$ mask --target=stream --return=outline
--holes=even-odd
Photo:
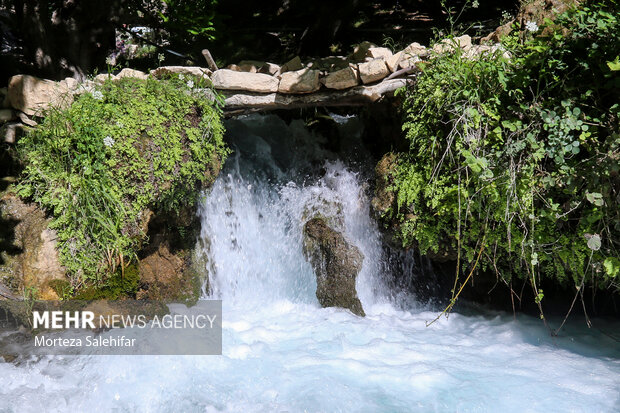
[[[288,123],[273,115],[254,115],[227,120],[227,139],[234,150],[211,191],[200,200],[198,211],[202,224],[198,246],[206,256],[204,298],[223,299],[223,356],[51,356],[0,364],[0,412],[71,411],[168,412],[467,412],[490,411],[515,412],[620,412],[620,344],[608,334],[618,336],[620,325],[617,321],[595,320],[596,328],[589,329],[580,319],[568,323],[560,337],[551,337],[540,319],[467,306],[427,327],[441,309],[431,301],[418,298],[414,289],[396,288],[388,280],[394,271],[412,272],[401,277],[413,277],[413,259],[396,266],[388,264],[377,222],[371,217],[369,200],[372,160],[360,143],[358,118],[333,115],[336,127],[348,138],[341,142],[338,154],[326,149],[326,138],[309,131],[299,119]],[[366,317],[362,318],[339,308],[321,308],[315,295],[316,279],[302,251],[304,221],[316,215],[332,217],[338,230],[365,255],[356,286]]]

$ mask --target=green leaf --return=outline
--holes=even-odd
[[[602,194],[598,193],[588,193],[590,192],[586,193],[586,199],[591,203],[597,206],[603,206],[604,204],[603,197],[602,199]]]
[[[599,235],[595,234],[591,236],[587,242],[587,246],[592,250],[594,251],[598,251],[600,249],[601,245],[601,239]]]
[[[614,257],[608,257],[604,260],[603,264],[606,274],[611,277],[616,277],[620,272],[620,261],[618,258]]]
[[[612,61],[608,61],[607,64],[611,71],[616,71],[620,70],[620,56],[618,56]]]

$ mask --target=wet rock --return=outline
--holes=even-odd
[[[213,85],[216,89],[231,90],[243,90],[251,92],[266,93],[272,93],[278,91],[279,80],[275,77],[269,75],[257,73],[239,72],[227,69],[221,69],[213,73],[212,78]]]
[[[16,75],[10,78],[8,89],[8,98],[10,106],[25,113],[30,116],[35,115],[42,115],[42,112],[53,106],[66,107],[72,103],[73,97],[65,83],[42,79],[28,75]]]
[[[383,59],[375,59],[365,63],[359,64],[358,66],[361,79],[364,84],[372,83],[380,80],[386,77],[391,73]]]
[[[146,249],[147,253],[139,262],[140,283],[141,287],[137,294],[138,299],[173,301],[181,301],[185,300],[194,301],[199,297],[199,287],[196,274],[191,265],[191,255],[186,251],[174,250],[164,236],[156,237],[151,246]]]
[[[317,280],[317,288],[316,295],[322,307],[339,307],[348,309],[356,315],[365,316],[365,314],[356,292],[355,283],[356,278],[361,269],[364,257],[358,248],[347,241],[342,234],[334,230],[327,225],[324,219],[318,218],[313,218],[304,225],[304,252],[314,270]]]
[[[330,73],[322,80],[327,88],[340,90],[350,88],[359,85],[359,73],[355,68],[351,67],[347,67],[347,68]]]
[[[3,222],[10,223],[9,228],[3,230],[5,239],[9,239],[13,241],[2,254],[2,267],[1,272],[8,273],[14,283],[26,289],[33,289],[39,299],[48,300],[57,300],[59,297],[50,284],[54,280],[66,280],[65,270],[60,263],[56,246],[57,237],[55,231],[48,228],[49,221],[45,216],[44,212],[34,204],[27,204],[11,193],[4,195],[0,201],[0,216]]]
[[[291,71],[282,73],[279,85],[278,92],[288,94],[296,94],[311,93],[320,89],[319,74],[319,70],[302,69],[297,71]]]
[[[383,215],[395,206],[395,202],[396,200],[394,192],[389,190],[389,188],[392,184],[393,178],[397,165],[397,158],[396,154],[390,152],[383,156],[375,167],[376,181],[375,197],[372,198],[371,204],[375,213],[379,216]]]

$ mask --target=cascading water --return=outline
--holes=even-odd
[[[478,310],[474,315],[453,314],[426,328],[426,322],[436,316],[434,309],[417,304],[413,294],[393,290],[385,281],[386,264],[376,224],[370,217],[364,178],[353,165],[364,165],[363,157],[354,149],[355,139],[342,152],[345,163],[332,153],[321,149],[321,137],[310,134],[298,120],[288,124],[274,116],[254,116],[227,122],[228,136],[235,150],[213,188],[201,202],[199,213],[203,223],[200,244],[206,257],[209,282],[204,287],[204,296],[223,299],[223,356],[131,357],[115,356],[47,357],[15,364],[0,363],[0,412],[7,411],[205,411],[209,412],[386,411],[576,411],[593,412],[618,411],[620,406],[620,351],[616,341],[581,324],[569,324],[564,337],[552,339],[540,321],[530,317]],[[302,227],[305,220],[317,214],[324,216],[364,253],[364,264],[356,286],[367,317],[358,317],[343,309],[321,308],[315,296],[316,280],[302,253]],[[338,117],[341,127],[354,135],[353,119]],[[598,325],[608,332],[619,326],[598,321]]]
[[[231,134],[241,134],[235,141],[235,155],[209,195],[201,205],[199,212],[202,219],[202,240],[209,263],[211,296],[222,299],[233,308],[245,308],[278,300],[289,300],[294,303],[317,303],[315,275],[302,254],[302,228],[305,221],[317,215],[330,218],[337,227],[341,231],[360,248],[365,257],[357,285],[361,301],[366,307],[376,303],[385,292],[381,285],[380,268],[382,249],[376,225],[370,217],[369,204],[358,175],[345,167],[339,159],[323,163],[322,176],[318,177],[313,169],[334,155],[319,149],[315,142],[316,138],[299,126],[286,141],[271,142],[247,129],[248,124],[281,137],[292,130],[276,117],[255,117],[250,121],[231,121],[228,125]]]

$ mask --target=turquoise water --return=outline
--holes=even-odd
[[[61,411],[175,412],[180,411],[205,412],[378,412],[620,412],[620,344],[611,337],[620,333],[620,323],[594,319],[596,328],[589,329],[582,323],[569,323],[562,337],[552,338],[538,319],[473,308],[425,327],[437,315],[436,309],[419,303],[413,291],[394,291],[384,281],[383,252],[376,223],[370,218],[366,181],[359,173],[316,145],[316,139],[299,123],[288,125],[272,116],[233,120],[227,126],[236,150],[210,193],[201,202],[199,212],[202,222],[201,243],[208,260],[209,286],[204,288],[204,296],[223,299],[223,356],[109,356],[47,357],[0,364],[0,412]],[[360,318],[343,309],[321,309],[314,295],[316,286],[312,270],[301,253],[303,220],[317,213],[331,218],[333,224],[366,256],[356,286],[367,317]]]

